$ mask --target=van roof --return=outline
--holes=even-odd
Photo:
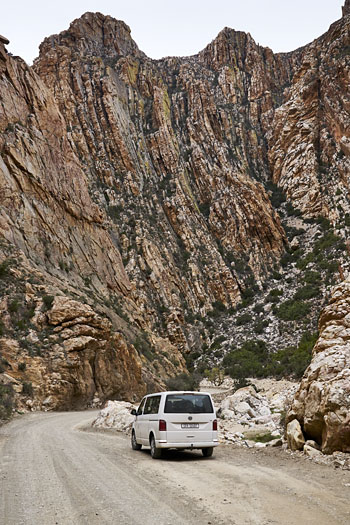
[[[155,395],[170,394],[196,394],[209,395],[211,394],[207,392],[197,391],[165,391],[161,392],[158,392],[150,394],[147,394],[146,397]]]

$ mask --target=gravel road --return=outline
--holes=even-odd
[[[276,449],[249,450],[223,446],[216,449],[212,458],[203,458],[199,451],[187,452],[169,451],[164,459],[152,460],[148,450],[132,451],[126,436],[112,432],[98,432],[88,426],[98,411],[61,413],[34,413],[23,416],[0,428],[0,522],[4,525],[48,525],[63,524],[178,525],[233,524],[326,525],[350,523],[350,471],[339,471],[299,458],[293,458]]]

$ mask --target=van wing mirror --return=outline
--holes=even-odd
[[[136,416],[137,414],[137,413],[136,409],[132,409],[131,411],[131,415]]]

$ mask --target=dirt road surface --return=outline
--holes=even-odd
[[[340,471],[299,458],[295,459],[276,449],[253,450],[239,449],[224,445],[216,449],[212,458],[203,458],[200,451],[168,451],[164,459],[152,460],[148,450],[132,451],[126,436],[112,432],[96,432],[88,426],[98,412],[71,412],[67,413],[32,413],[19,418],[0,428],[0,521],[2,525],[81,525],[109,524],[132,525],[219,525],[230,524],[326,525],[350,523],[350,471]]]

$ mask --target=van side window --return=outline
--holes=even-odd
[[[146,398],[143,398],[143,399],[137,410],[137,415],[141,415],[143,411],[143,409],[145,405]]]
[[[158,414],[161,396],[152,396],[147,399],[144,411],[144,414]]]

